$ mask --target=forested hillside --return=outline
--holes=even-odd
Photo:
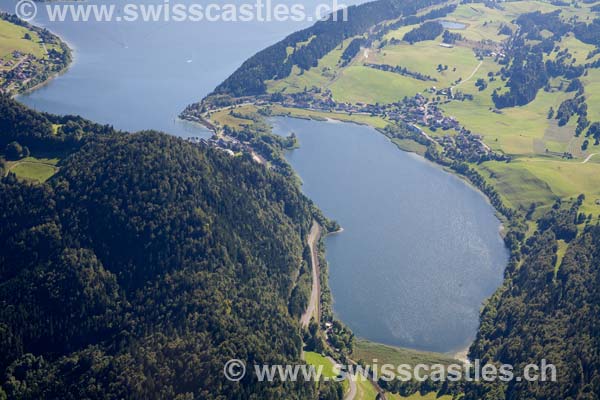
[[[316,66],[320,58],[341,44],[345,39],[362,34],[371,27],[384,21],[401,17],[412,16],[419,10],[431,5],[444,3],[440,0],[380,0],[356,6],[349,7],[347,13],[348,19],[344,21],[343,11],[339,11],[336,18],[331,17],[299,32],[294,33],[276,44],[258,53],[245,62],[239,69],[215,89],[215,94],[225,94],[235,96],[246,96],[266,93],[266,80],[281,79],[289,76],[294,66],[306,70]],[[288,55],[287,51],[288,47],[294,48],[293,53]]]
[[[600,291],[600,226],[590,224],[576,239],[577,205],[573,208],[553,211],[539,222],[539,231],[525,243],[521,251],[523,255],[522,265],[515,259],[508,270],[508,277],[503,286],[483,309],[481,325],[477,338],[471,349],[471,358],[482,360],[482,364],[489,362],[514,365],[518,374],[522,374],[522,368],[529,363],[540,364],[543,359],[556,366],[558,382],[539,382],[531,383],[520,381],[467,384],[465,399],[566,399],[597,399],[600,391]],[[560,239],[570,242],[562,261],[557,257]]]
[[[79,116],[57,116],[32,110],[17,102],[8,95],[0,93],[0,151],[10,142],[16,141],[32,150],[54,151],[65,150],[73,150],[79,146],[84,136],[92,134],[106,134],[114,132],[112,127],[91,122]]]
[[[312,221],[312,206],[295,185],[244,157],[232,158],[214,149],[197,146],[163,134],[147,132],[128,135],[115,134],[97,135],[64,162],[58,174],[45,184],[35,185],[19,181],[11,173],[0,182],[0,354],[1,388],[9,397],[24,399],[193,398],[315,398],[314,383],[259,385],[249,377],[238,384],[225,381],[222,372],[224,362],[232,357],[259,363],[299,362],[302,342],[298,320],[287,311],[294,282],[303,264],[304,239]]]

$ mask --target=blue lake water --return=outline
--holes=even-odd
[[[402,151],[373,129],[359,125],[278,118],[273,120],[275,131],[284,135],[294,132],[298,135],[301,147],[288,154],[288,159],[303,180],[305,193],[317,203],[329,217],[336,219],[345,231],[327,238],[326,243],[335,313],[359,336],[385,343],[427,350],[447,352],[463,348],[473,339],[478,325],[478,315],[481,304],[500,285],[507,260],[507,253],[499,233],[499,221],[483,195],[461,180],[420,157]]]
[[[293,32],[310,25],[309,21],[297,22],[195,22],[49,22],[43,7],[50,4],[74,4],[78,3],[38,3],[38,16],[32,23],[46,27],[63,38],[74,49],[75,61],[67,73],[53,80],[47,86],[19,98],[22,102],[37,109],[55,113],[79,114],[98,122],[112,124],[119,129],[134,131],[153,128],[185,137],[203,135],[208,135],[207,131],[176,119],[184,107],[203,98],[247,59],[257,52]],[[91,0],[83,4],[115,4],[120,7],[128,3],[163,4],[164,0],[146,0],[140,1],[118,0],[105,1]],[[16,0],[0,0],[0,9],[14,13]],[[302,1],[307,11],[312,11],[321,0]],[[246,0],[216,0],[217,4],[235,4],[250,3]],[[177,0],[178,4],[208,4],[198,0]],[[272,3],[294,4],[296,0],[279,0]],[[357,4],[360,0],[347,0],[343,4]]]
[[[362,126],[287,119],[276,119],[277,130],[283,133],[296,131],[303,147],[289,154],[289,159],[304,181],[304,190],[327,214],[341,223],[346,232],[326,239],[336,313],[360,336],[387,343],[431,350],[450,351],[466,345],[475,335],[480,304],[500,284],[507,255],[498,233],[499,223],[484,197],[460,180],[419,158],[400,151],[374,130]],[[207,131],[197,126],[178,121],[176,117],[186,105],[202,98],[254,53],[310,23],[172,23],[51,23],[42,18],[34,22],[47,27],[65,39],[74,50],[75,62],[67,72],[34,92],[18,99],[39,110],[62,114],[76,114],[126,130],[158,129],[182,137],[208,135]],[[15,1],[0,0],[0,9],[12,11]],[[320,1],[303,1],[308,9]]]
[[[468,26],[464,24],[459,22],[443,20],[438,22],[446,29],[455,30],[463,30]]]

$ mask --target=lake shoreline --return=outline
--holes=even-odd
[[[39,82],[20,91],[10,94],[11,98],[18,99],[18,97],[32,93],[45,86],[58,77],[66,73],[70,69],[74,62],[74,53],[72,45],[69,42],[59,35],[41,24],[37,24],[30,22],[24,22],[23,25],[18,25],[9,20],[4,20],[13,25],[19,26],[33,33],[39,33],[39,30],[47,30],[57,41],[66,56],[66,62],[62,64],[59,70],[53,72]],[[39,74],[34,76],[31,80],[35,80],[41,76]],[[46,48],[45,44],[42,40],[40,43]],[[46,49],[45,57],[49,55]],[[12,14],[8,13],[6,14],[10,15]]]
[[[73,51],[71,51],[72,59],[61,71],[54,74],[51,77],[29,89],[23,94],[31,93],[49,84],[54,79],[59,76],[68,72],[72,66],[76,62],[76,58]],[[374,128],[377,128],[367,123],[359,122],[355,121],[338,119],[334,117],[329,116],[325,118],[325,122],[336,123],[340,123],[342,122],[349,123],[361,126],[366,126]],[[329,233],[327,236],[331,235],[340,234],[344,232],[343,228],[337,231]],[[61,38],[59,37],[60,40],[67,45],[71,49],[75,47],[73,46]],[[315,118],[306,118],[309,119],[319,121],[319,119]],[[431,162],[437,166],[435,167],[440,167],[440,165],[434,162]],[[460,176],[460,174],[453,173],[450,175],[456,175]],[[289,117],[294,118],[291,114],[285,117]],[[427,158],[421,157],[422,160]],[[441,168],[449,172],[451,172],[443,168]],[[488,197],[484,195],[485,199]],[[476,187],[471,185],[469,186]]]
[[[502,238],[504,237],[506,218],[499,209],[497,209],[486,194],[478,187],[474,184],[465,176],[444,165],[429,159],[421,154],[403,149],[395,145],[400,151],[412,155],[421,161],[426,162],[444,171],[449,174],[458,178],[483,196],[488,203],[493,207],[500,222],[500,226],[499,233]],[[345,123],[369,127],[385,137],[390,143],[394,144],[391,139],[382,133],[378,127],[367,123],[338,119],[329,116],[321,118],[317,116],[302,116],[291,114],[275,114],[274,117],[279,117],[330,123]]]
[[[420,161],[425,162],[447,173],[452,176],[459,178],[462,182],[481,195],[482,197],[495,211],[496,216],[499,220],[498,235],[504,240],[506,233],[506,218],[501,211],[496,208],[488,196],[478,187],[474,184],[465,176],[441,164],[429,159],[423,155],[394,146],[399,150]],[[394,144],[390,138],[385,135],[376,127],[367,123],[363,123],[352,121],[347,121],[328,116],[327,117],[313,116],[296,116],[292,114],[282,115],[275,115],[279,117],[330,123],[348,123],[362,126],[366,126],[374,130],[379,134],[383,135],[390,143]],[[469,363],[468,353],[474,339],[466,346],[443,353],[438,353],[449,355],[464,363]],[[393,344],[380,343],[387,346],[417,351],[424,351],[421,349],[410,347],[400,347]],[[341,228],[339,232],[333,232],[332,234],[342,233],[345,229]],[[481,305],[485,304],[489,298],[488,296]],[[510,249],[505,246],[506,251]],[[508,266],[508,261],[504,269]],[[363,339],[371,341],[370,339]]]
[[[306,133],[306,129],[310,130],[314,128],[300,128],[303,126],[313,126],[304,124],[327,122],[332,124],[331,127],[342,125],[344,121],[337,120],[331,121],[332,118],[295,118],[294,115],[277,116],[274,118],[282,118],[283,126],[275,120],[269,122],[272,127],[273,131],[280,131],[275,134],[282,136],[287,136],[290,131],[300,135],[299,137],[302,143],[299,149],[308,146],[307,153],[313,148],[310,142],[306,143],[302,140],[302,136]],[[498,226],[494,232],[499,232],[502,223],[498,220],[496,210],[488,200],[484,193],[462,176],[447,168],[423,157],[418,157],[418,155],[410,155],[410,152],[402,151],[407,156],[421,163],[442,173],[453,179],[458,178],[459,185],[464,185],[465,189],[472,190],[484,202],[487,207],[490,207],[491,215],[496,217],[495,219]],[[430,345],[421,345],[417,344],[413,346],[406,344],[402,344],[393,340],[387,340],[381,337],[377,337],[367,336],[368,340],[381,343],[390,346],[409,350],[437,352],[438,354],[451,355],[462,352],[471,345],[473,340],[475,339],[476,329],[470,336],[467,342],[450,346],[446,349],[434,350],[435,347],[427,347]],[[302,170],[297,169],[296,162],[286,156],[287,162],[291,164],[295,172],[305,181],[310,176],[305,176]],[[336,318],[347,324],[353,321],[346,318],[337,309],[335,313]],[[375,128],[366,124],[351,124],[346,126],[356,125],[367,127],[374,135],[374,137],[381,137],[379,132],[372,132]],[[491,293],[480,302],[476,302],[478,311],[481,306],[499,285],[502,282],[499,280],[498,286],[494,285]],[[499,233],[492,234],[497,237],[498,243],[502,243],[502,251],[506,253],[506,248]],[[312,195],[315,193],[306,192],[304,189],[305,194],[312,199],[322,208],[320,201]],[[507,263],[502,260],[502,265],[496,270],[499,277],[506,267]],[[294,124],[286,125],[285,120],[291,121],[295,120],[299,121],[300,125]],[[331,218],[337,220],[338,215],[331,215],[328,211],[323,211]],[[392,146],[394,144],[384,135],[386,145]],[[338,304],[343,300],[334,295],[334,301]],[[391,153],[396,154],[397,149],[394,145],[393,148],[389,147]],[[359,330],[356,336],[365,337],[365,333]],[[316,134],[312,137],[319,137],[320,133]],[[330,251],[329,243],[326,251]],[[327,130],[326,124],[322,129]],[[344,221],[340,221],[341,224],[345,225]],[[356,232],[356,227],[351,230]],[[338,127],[337,130],[345,128]],[[312,141],[317,141],[320,139],[315,139]],[[305,135],[304,140],[308,139]],[[345,226],[346,230],[350,227]],[[447,178],[440,178],[445,180]],[[352,141],[351,137],[348,138]]]

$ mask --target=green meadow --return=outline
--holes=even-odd
[[[335,113],[336,112],[323,112],[304,109],[283,107],[277,105],[272,107],[273,115],[277,115],[308,119],[321,120],[331,119],[333,120],[371,126],[375,128],[383,128],[390,123],[381,117],[361,114]]]
[[[0,59],[7,61],[13,59],[12,54],[15,50],[24,53],[31,54],[38,58],[43,58],[46,54],[43,48],[39,43],[39,38],[37,34],[23,27],[15,25],[4,20],[0,19]],[[24,38],[26,33],[31,34],[31,40],[29,40]]]
[[[378,365],[390,364],[395,366],[424,364],[429,365],[437,364],[446,365],[460,363],[450,356],[444,354],[418,351],[390,346],[372,342],[362,339],[356,339],[354,349],[352,356],[354,360],[363,360],[366,365],[371,365],[376,359]],[[397,399],[428,400],[437,398],[435,393],[428,394],[427,396],[422,396],[418,393],[408,397],[403,397],[399,395],[385,392],[385,396],[389,399]],[[368,395],[359,398],[375,400],[377,393],[371,382],[362,382],[359,388],[359,393],[362,386]],[[446,400],[450,400],[452,396],[444,396],[440,399]]]
[[[575,95],[564,91],[569,82],[553,78],[548,91],[540,90],[534,100],[525,106],[496,110],[491,97],[494,90],[507,91],[506,83],[497,75],[503,66],[490,57],[479,60],[473,51],[474,45],[481,40],[496,43],[508,37],[497,33],[503,24],[515,29],[513,22],[520,14],[536,11],[549,12],[560,9],[564,18],[588,18],[592,4],[582,4],[581,8],[556,6],[544,1],[516,1],[502,3],[502,9],[490,8],[482,4],[459,4],[456,10],[443,19],[464,24],[464,29],[454,30],[465,37],[452,48],[440,47],[441,38],[412,44],[402,43],[389,44],[390,39],[402,40],[403,35],[418,25],[407,26],[388,32],[383,39],[386,43],[377,42],[366,52],[362,51],[344,68],[339,62],[343,51],[353,38],[349,38],[340,46],[321,59],[318,66],[307,71],[294,70],[289,78],[268,82],[269,91],[297,92],[314,86],[330,90],[336,102],[382,104],[400,101],[404,97],[422,93],[427,97],[432,96],[425,91],[433,86],[440,88],[452,86],[457,91],[472,95],[473,101],[454,101],[440,105],[446,115],[456,117],[464,127],[481,136],[485,143],[495,151],[510,155],[514,160],[510,163],[486,162],[480,165],[472,165],[491,183],[497,188],[501,196],[512,207],[526,209],[533,203],[539,204],[540,208],[549,207],[557,198],[568,199],[583,193],[587,197],[583,211],[596,215],[600,214],[600,207],[595,204],[600,195],[600,156],[580,164],[589,154],[600,153],[600,148],[591,141],[587,150],[581,149],[585,138],[574,136],[576,117],[564,126],[558,126],[557,120],[548,118],[550,108],[557,110],[562,102]],[[335,114],[308,110],[290,109],[274,106],[273,114],[319,119],[328,118],[371,125],[380,129],[390,122],[383,118],[364,115]],[[591,122],[600,121],[600,69],[591,69],[581,80],[585,87],[585,94],[588,105],[588,118]],[[576,65],[600,59],[600,54],[586,60],[593,47],[582,42],[570,34],[562,39],[558,49],[550,53],[549,58],[555,57],[558,51],[568,49]],[[365,63],[386,64],[403,67],[436,78],[437,82],[426,81],[366,67]],[[424,147],[410,141],[398,140],[394,143],[403,150],[424,154]],[[222,114],[217,117],[227,124],[238,126],[248,121]],[[478,78],[487,82],[487,88],[481,91],[476,85]],[[434,137],[453,132],[433,132],[424,126],[425,131]],[[563,153],[570,153],[576,158],[570,162],[561,158]],[[449,67],[440,72],[437,66],[441,64]],[[541,35],[547,37],[552,33],[544,30]]]
[[[360,378],[356,380],[357,390],[355,400],[376,400],[378,392],[375,388],[371,382],[365,379],[360,379]]]
[[[18,161],[8,163],[8,167],[9,171],[14,173],[18,177],[25,180],[29,180],[39,182],[44,182],[54,175],[58,170],[57,164],[59,160],[55,158],[51,159],[43,158],[28,157]]]
[[[380,64],[398,65],[417,72],[428,75],[438,80],[438,82],[425,82],[419,81],[421,89],[433,86],[444,87],[452,86],[459,78],[466,79],[478,65],[479,61],[476,59],[472,50],[466,47],[445,48],[440,46],[441,41],[423,41],[411,45],[407,43],[386,47],[374,55],[374,60],[369,60],[375,63]],[[448,70],[439,73],[437,69],[440,63],[449,66]],[[417,87],[413,95],[419,91]]]
[[[439,353],[425,352],[402,348],[377,343],[362,339],[356,339],[352,356],[357,361],[362,360],[368,365],[376,359],[379,365],[387,364],[400,365],[406,364],[410,365],[423,364],[430,364],[428,365],[438,364],[447,365],[457,363],[457,360],[447,355]]]
[[[340,77],[329,87],[332,91],[334,99],[339,102],[360,103],[391,103],[396,102],[407,96],[411,96],[426,89],[432,85],[430,83],[421,81],[390,72],[376,70],[368,67],[357,65],[353,65],[340,72]]]
[[[322,376],[330,379],[338,376],[338,372],[334,370],[334,364],[329,359],[318,353],[312,352],[305,352],[304,354],[307,364],[314,366],[316,371],[320,368],[322,368]]]

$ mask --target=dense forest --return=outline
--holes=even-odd
[[[343,66],[347,65],[360,51],[361,47],[366,47],[371,44],[366,39],[362,38],[356,38],[351,41],[344,51],[341,57],[342,63]]]
[[[544,61],[544,55],[550,54],[555,48],[562,37],[575,28],[562,20],[559,12],[543,13],[538,11],[521,15],[515,21],[519,28],[508,41],[507,57],[503,62],[508,66],[502,69],[502,78],[507,81],[506,86],[508,90],[501,93],[494,91],[492,98],[497,108],[502,108],[526,105],[535,99],[540,89],[547,88],[550,78],[563,77],[570,80],[578,78],[584,73],[584,67],[572,65],[568,51],[564,51],[554,60]],[[541,34],[542,31],[550,31],[552,35],[544,38]],[[540,41],[532,45],[530,41]]]
[[[581,196],[572,207],[556,205],[552,211],[538,222],[538,231],[523,245],[518,258],[514,256],[507,271],[507,277],[504,284],[491,299],[483,310],[481,324],[476,340],[471,348],[470,356],[486,362],[513,364],[519,374],[527,363],[540,363],[543,358],[557,367],[557,382],[540,382],[532,383],[521,381],[467,384],[465,399],[507,400],[534,399],[597,399],[600,392],[600,294],[600,227],[578,212],[578,207],[582,200]],[[568,248],[561,262],[557,257],[558,239],[568,242]],[[577,236],[578,227],[583,231]]]
[[[247,157],[231,157],[217,150],[155,132],[128,134],[107,131],[86,135],[77,150],[62,163],[59,173],[45,184],[26,183],[9,174],[0,181],[0,342],[0,397],[27,399],[54,398],[58,399],[259,398],[316,398],[318,394],[313,383],[258,384],[251,375],[240,383],[227,382],[221,373],[225,360],[238,357],[250,363],[299,363],[302,346],[302,335],[297,316],[307,300],[294,288],[307,271],[305,241],[313,216],[313,205],[288,178],[260,166]],[[29,144],[47,140],[48,127],[62,119],[12,105],[13,114],[3,115],[2,135]],[[99,127],[81,120],[77,126]],[[58,137],[71,137],[65,129]]]
[[[26,146],[31,150],[51,151],[72,150],[77,148],[83,143],[83,139],[91,134],[99,135],[113,133],[114,129],[110,126],[93,123],[78,116],[57,116],[32,110],[19,103],[6,94],[0,94],[0,149],[4,149],[10,142],[18,142],[21,146]]]
[[[404,35],[403,40],[412,44],[422,41],[430,40],[434,40],[444,32],[444,28],[439,22],[435,21],[428,21],[408,32]]]
[[[527,382],[523,379],[514,379],[508,382],[497,380],[490,382],[484,380],[455,382],[423,381],[378,381],[388,391],[408,396],[418,392],[424,394],[434,392],[468,400],[512,400],[535,399],[596,400],[600,391],[600,295],[598,289],[600,282],[600,226],[588,216],[578,211],[585,197],[581,196],[571,203],[563,204],[559,201],[537,221],[537,230],[526,241],[520,232],[518,241],[513,241],[516,231],[511,230],[505,239],[512,253],[504,283],[483,307],[477,338],[470,348],[469,359],[480,360],[480,366],[487,364],[501,365],[508,364],[514,366],[514,377],[522,377],[525,366],[529,364],[543,365],[543,360],[556,367],[556,381]],[[560,240],[568,246],[562,260],[558,258]],[[548,371],[547,379],[552,379],[552,372]]]

